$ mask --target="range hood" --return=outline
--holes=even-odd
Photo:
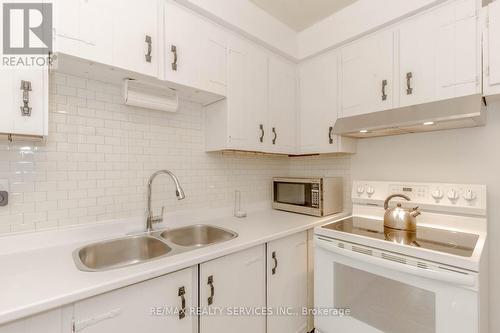
[[[361,115],[341,118],[336,121],[333,132],[338,135],[359,138],[365,138],[433,131],[440,130],[481,126],[485,124],[486,118],[486,114],[482,96],[481,94],[455,98],[423,104],[393,109]]]

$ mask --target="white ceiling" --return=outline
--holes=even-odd
[[[357,1],[358,0],[249,0],[265,11],[295,30],[300,31],[316,23],[349,5]]]

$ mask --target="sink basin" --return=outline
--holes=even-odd
[[[187,247],[199,247],[224,242],[235,238],[239,235],[232,231],[208,225],[194,225],[165,231],[159,236],[177,245]]]
[[[102,271],[141,263],[164,256],[172,250],[169,246],[159,239],[145,235],[141,235],[100,242],[88,245],[74,251],[73,256],[76,264],[79,269],[85,271]]]

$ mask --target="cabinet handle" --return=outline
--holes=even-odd
[[[263,124],[261,124],[260,123],[259,128],[261,132],[261,136],[260,134],[259,140],[262,144],[264,139],[265,133]]]
[[[214,298],[215,290],[213,283],[213,277],[212,275],[208,277],[208,281],[207,283],[210,287],[210,297],[208,297],[208,305],[212,305],[213,303]]]
[[[29,92],[33,90],[32,89],[31,82],[22,80],[20,89],[23,90],[23,105],[20,107],[21,111],[21,115],[24,117],[31,117],[31,113],[32,109],[29,105]]]
[[[145,39],[146,44],[147,42],[148,50],[145,56],[146,62],[151,63],[152,59],[152,37],[146,34]]]
[[[277,258],[276,253],[274,250],[272,253],[272,258],[274,261],[274,267],[272,269],[272,275],[275,275],[276,274],[276,270],[278,266],[278,262]]]
[[[388,81],[387,80],[383,80],[382,83],[382,101],[386,101],[387,99],[386,88],[388,84]]]
[[[272,142],[273,146],[274,145],[276,144],[277,136],[276,128],[274,127],[273,126],[272,131],[274,136]]]
[[[178,296],[181,297],[181,309],[179,312],[179,318],[180,320],[184,318],[185,318],[186,308],[185,294],[186,294],[184,285],[183,287],[180,287],[178,291]]]
[[[413,88],[411,86],[411,82],[412,76],[413,78],[412,72],[408,72],[406,75],[407,85],[407,95],[411,95],[413,92]]]
[[[178,58],[176,45],[171,45],[171,52],[172,52],[174,56],[174,60],[171,65],[173,71],[177,71],[177,64]]]
[[[332,136],[333,132],[333,128],[331,125],[329,128],[328,138],[329,136],[329,144],[333,144],[333,138]]]

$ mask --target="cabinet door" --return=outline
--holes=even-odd
[[[0,80],[0,95],[3,102],[2,108],[0,112],[2,119],[0,123],[0,132],[4,133],[34,136],[44,136],[48,135],[48,70],[40,68],[20,68],[11,69],[2,69]],[[27,92],[28,102],[27,106],[31,109],[29,114],[23,114],[20,107],[24,106],[23,97],[23,91],[21,88],[21,81],[29,82],[32,90]]]
[[[393,31],[389,30],[380,32],[368,37],[352,43],[341,50],[341,117],[349,117],[392,108],[394,99],[393,93],[394,37]]]
[[[438,11],[435,10],[412,19],[402,24],[399,31],[400,77],[400,105],[405,106],[418,104],[428,102],[436,99],[436,54],[438,38],[438,32],[439,22]]]
[[[200,306],[203,312],[211,311],[210,308],[215,309],[230,310],[234,308],[250,310],[263,309],[266,305],[266,283],[265,246],[263,245],[254,248],[226,256],[200,265]],[[227,313],[220,314],[216,312],[215,315],[200,315],[200,333],[236,332],[241,333],[266,333],[266,316],[241,313],[239,315]],[[208,301],[211,296],[212,303]]]
[[[271,129],[268,123],[268,58],[266,53],[258,47],[246,41],[235,36],[231,36],[229,40],[227,105],[228,111],[228,123],[229,145],[235,149],[263,151],[270,142],[271,134]]]
[[[194,333],[196,325],[196,318],[189,313],[189,308],[196,304],[197,297],[196,278],[196,268],[189,268],[168,275],[114,291],[75,303],[74,308],[74,320],[75,330],[87,333],[107,333],[111,332],[130,333],[144,332],[153,333],[175,332],[180,333]],[[181,318],[178,312],[168,313],[171,309],[181,309],[182,297],[184,297],[186,309],[185,317]]]
[[[299,72],[300,99],[299,118],[299,145],[301,154],[313,153],[338,152],[338,138],[332,133],[335,122],[337,118],[339,102],[338,93],[338,54],[335,50],[309,60],[300,65]]]
[[[112,64],[113,28],[113,19],[114,13],[112,0],[54,0],[55,51],[94,61],[105,64]]]
[[[159,27],[158,23],[159,13],[159,0],[145,0],[141,1],[131,0],[121,0],[119,1],[113,1],[114,10],[113,29],[113,65],[122,68],[139,73],[155,77],[159,76],[159,49],[163,44],[158,37],[158,33]]]
[[[480,89],[479,75],[480,69],[480,57],[475,0],[462,0],[443,5],[421,15],[415,17],[402,24],[399,31],[400,57],[400,105],[405,106],[419,104],[455,97],[479,93]]]
[[[227,50],[228,36],[225,30],[211,22],[205,19],[201,19],[201,29],[200,27],[201,41],[200,45],[202,51],[197,54],[200,60],[201,88],[204,90],[225,96],[226,95],[227,77]]]
[[[485,58],[486,66],[484,86],[485,95],[500,94],[500,38],[497,37],[500,36],[500,1],[495,1],[488,5],[488,14],[486,25],[486,33],[484,37],[486,46]]]
[[[296,91],[297,81],[295,64],[290,63],[276,57],[269,58],[269,109],[271,133],[270,141],[271,141],[270,151],[278,153],[293,154],[296,149],[296,119],[297,115],[296,108]]]
[[[186,86],[200,88],[201,84],[200,66],[201,60],[204,55],[200,48],[201,38],[201,18],[182,6],[172,1],[165,2],[165,13],[164,17],[165,27],[165,79]]]
[[[307,308],[308,304],[307,296],[308,290],[307,232],[302,232],[292,236],[267,243],[267,299],[268,307],[275,310],[285,306],[290,313],[283,315],[274,314],[267,317],[267,332],[278,333],[303,333],[307,332],[307,317],[301,314],[303,308]]]
[[[481,67],[481,50],[477,11],[477,0],[460,0],[453,3],[453,5],[445,6],[439,15],[440,19],[439,35],[437,54],[437,76],[438,80],[437,93],[438,99],[443,99],[481,93],[480,79]]]
[[[0,333],[71,333],[71,325],[69,321],[71,318],[68,308],[57,308],[59,309],[52,310],[23,319],[4,325],[0,325]]]

